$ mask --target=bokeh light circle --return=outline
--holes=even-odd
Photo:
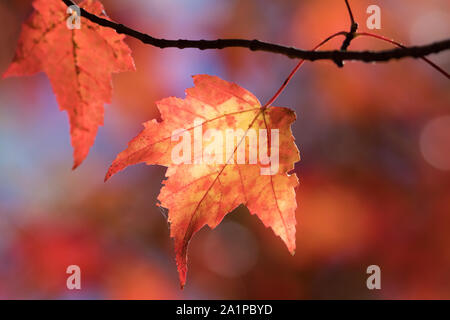
[[[445,171],[450,170],[450,115],[446,115],[432,120],[428,122],[422,131],[420,138],[420,149],[423,157],[430,165],[440,170],[444,170]]]
[[[242,276],[251,270],[256,264],[258,256],[258,246],[253,234],[245,227],[235,222],[222,222],[222,224],[209,234],[203,246],[203,255],[205,263],[210,270],[219,275],[228,278],[234,278]]]

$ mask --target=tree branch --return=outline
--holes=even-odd
[[[348,1],[349,0],[345,0],[345,1],[347,8],[349,14],[350,20],[351,25],[354,25],[355,23],[355,21],[352,10],[351,11],[351,7]]]
[[[350,19],[350,30],[346,34],[345,40],[343,42],[340,49],[342,51],[347,51],[347,50],[355,36],[355,34],[358,28],[358,24],[355,21],[351,7],[348,0],[345,0],[345,2]],[[344,66],[344,64],[342,60],[335,60],[335,62],[339,68]]]
[[[253,51],[264,51],[284,55],[290,58],[297,58],[312,61],[320,60],[345,61],[349,60],[367,62],[386,62],[394,59],[413,58],[421,58],[428,55],[445,51],[450,49],[450,39],[446,39],[441,41],[421,46],[414,46],[389,50],[377,51],[347,51],[343,50],[325,51],[311,51],[303,50],[292,47],[287,47],[276,44],[264,42],[257,40],[235,39],[201,40],[175,40],[159,39],[132,29],[128,27],[99,17],[80,8],[81,16],[101,26],[111,28],[120,34],[124,34],[139,40],[146,44],[163,49],[164,48],[177,48],[181,49],[190,48],[196,48],[202,50],[235,47],[247,48]],[[75,5],[71,0],[61,0],[68,6]]]

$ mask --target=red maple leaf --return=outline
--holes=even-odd
[[[266,226],[271,228],[285,243],[291,253],[295,252],[296,201],[295,188],[299,183],[295,174],[288,174],[299,159],[299,154],[294,142],[290,126],[295,119],[295,113],[289,109],[278,107],[264,108],[253,94],[235,84],[230,83],[213,76],[200,75],[194,77],[195,87],[188,89],[186,99],[170,97],[157,102],[162,121],[153,120],[144,124],[145,128],[139,135],[130,142],[128,148],[117,156],[106,176],[106,181],[114,174],[128,166],[142,162],[152,165],[162,165],[168,167],[165,181],[158,198],[160,206],[168,209],[171,234],[175,242],[176,258],[181,285],[185,285],[187,266],[187,246],[192,236],[205,225],[215,228],[226,215],[241,204],[245,205],[252,214],[256,214]],[[232,138],[229,146],[227,133]],[[241,132],[236,136],[232,135]]]
[[[125,36],[117,34],[114,30],[97,25],[81,17],[81,29],[69,29],[67,25],[68,16],[67,7],[61,0],[34,0],[33,5],[35,10],[23,26],[14,60],[3,77],[31,75],[42,71],[46,73],[49,78],[61,109],[68,112],[71,130],[71,139],[74,150],[74,170],[85,159],[95,139],[99,125],[103,125],[104,104],[111,102],[112,92],[111,73],[135,70],[130,48],[123,41]],[[102,4],[96,0],[85,0],[79,6],[90,12],[107,19]]]

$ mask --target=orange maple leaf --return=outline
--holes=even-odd
[[[114,30],[97,25],[81,17],[81,29],[69,29],[67,25],[68,16],[67,7],[61,0],[34,0],[33,5],[35,10],[23,26],[14,60],[2,77],[32,75],[43,70],[49,78],[61,109],[68,112],[71,130],[71,139],[74,150],[74,170],[85,159],[95,139],[99,125],[103,125],[104,104],[111,102],[112,91],[111,74],[119,72],[135,70],[130,48],[123,42],[125,36],[117,34]],[[85,0],[79,6],[92,13],[107,19],[102,4],[96,0]]]
[[[283,240],[291,253],[295,252],[296,201],[295,190],[298,180],[295,174],[288,174],[300,158],[290,127],[295,120],[295,113],[290,109],[278,107],[264,108],[253,94],[235,84],[207,75],[194,76],[195,87],[186,90],[186,99],[170,97],[156,103],[163,119],[159,122],[155,120],[146,122],[144,130],[128,144],[128,148],[119,154],[108,171],[105,180],[125,167],[142,162],[152,165],[160,165],[168,167],[166,174],[167,178],[159,195],[160,206],[168,209],[171,235],[174,239],[177,264],[181,285],[185,285],[187,268],[187,246],[192,236],[205,225],[215,228],[227,214],[241,204],[246,205],[251,214],[255,214]],[[229,132],[242,134],[232,137],[232,148],[223,142]],[[251,143],[251,132],[266,133],[267,140],[263,140],[265,134],[257,136],[257,145]],[[261,153],[261,145],[270,146],[265,157]],[[258,161],[249,159],[259,150]],[[278,139],[279,148],[271,143]],[[272,169],[274,159],[279,161]],[[270,162],[263,159],[270,156]],[[279,136],[271,134],[277,131]],[[272,157],[277,152],[277,157]]]

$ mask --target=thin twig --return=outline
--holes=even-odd
[[[346,36],[341,46],[341,51],[347,51],[347,50],[355,36],[355,32],[356,33],[358,29],[358,25],[355,21],[351,7],[348,0],[345,0],[350,19],[350,29],[348,33],[346,33]],[[342,60],[335,60],[335,62],[339,68],[344,66],[344,64]]]
[[[398,42],[379,35],[365,32],[361,32],[363,33],[357,33],[356,32],[355,37],[362,36],[366,36],[375,38],[395,45],[401,48],[405,48],[405,46]],[[426,57],[421,57],[422,61],[423,60],[432,67],[445,76],[449,79],[450,79],[450,74],[437,65]]]
[[[351,25],[354,25],[355,24],[355,20],[353,15],[352,10],[348,1],[349,0],[345,0],[345,1],[348,11],[350,18]]]
[[[275,94],[262,108],[264,109],[269,108],[272,104],[279,96],[287,86],[295,74],[300,68],[304,63],[306,61],[302,58],[299,62],[291,72],[278,90]],[[343,31],[334,34],[328,37],[320,43],[314,47],[312,51],[315,51],[332,39],[336,37],[341,35],[346,36],[347,32]]]
[[[135,30],[123,25],[99,17],[80,8],[81,16],[101,26],[111,28],[120,34],[124,34],[137,39],[146,44],[161,48],[177,48],[181,49],[190,48],[196,48],[201,50],[212,49],[221,49],[231,47],[236,47],[247,48],[253,51],[262,51],[285,55],[291,58],[298,58],[310,61],[322,60],[341,61],[346,61],[350,60],[366,62],[385,62],[394,59],[400,59],[408,57],[415,58],[421,58],[428,55],[445,51],[450,49],[450,39],[445,40],[421,46],[417,46],[381,51],[311,51],[303,50],[292,47],[287,47],[271,43],[264,42],[257,40],[235,39],[201,40],[175,40],[159,39]],[[73,1],[67,0],[61,0],[68,6],[74,5]]]

